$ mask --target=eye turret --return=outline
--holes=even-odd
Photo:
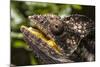
[[[51,32],[55,35],[59,35],[63,33],[64,29],[62,22],[58,21],[53,22],[55,21],[53,21],[50,26],[51,30]]]

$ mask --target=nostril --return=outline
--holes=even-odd
[[[55,25],[55,28],[58,28],[58,25]]]
[[[44,21],[41,21],[41,23],[44,23]]]

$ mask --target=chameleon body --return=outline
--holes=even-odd
[[[29,16],[29,20],[31,21],[32,25],[31,27],[21,26],[21,32],[23,33],[25,40],[33,50],[34,54],[36,54],[36,56],[42,61],[39,63],[43,64],[47,64],[62,63],[78,62],[83,61],[94,61],[95,59],[95,38],[93,33],[94,33],[95,24],[92,20],[87,17],[83,15],[75,14],[76,15],[66,16],[62,18],[60,16],[54,15],[35,15]]]

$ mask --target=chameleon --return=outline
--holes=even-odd
[[[95,34],[91,34],[95,32],[95,22],[89,18],[84,15],[76,14],[75,14],[68,16],[61,17],[57,15],[52,14],[48,14],[46,15],[36,15],[28,16],[28,19],[31,21],[32,25],[30,27],[22,25],[20,29],[24,37],[24,39],[28,44],[30,46],[34,53],[39,59],[40,64],[55,64],[62,63],[85,62],[85,61],[87,62],[94,61],[95,59]]]

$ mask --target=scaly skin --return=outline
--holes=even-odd
[[[76,59],[78,59],[80,57],[79,61],[84,61],[83,58],[85,58],[85,61],[93,61],[94,59],[94,53],[92,53],[86,48],[82,50],[82,53],[77,51],[80,50],[84,47],[79,47],[81,43],[81,40],[85,38],[86,39],[89,34],[93,29],[94,31],[94,27],[95,23],[91,20],[85,16],[84,15],[80,15],[76,14],[77,15],[70,15],[72,16],[62,18],[58,16],[54,15],[37,15],[29,16],[30,21],[32,22],[33,26],[28,28],[29,27],[23,26],[21,27],[21,31],[23,34],[26,40],[26,41],[31,47],[36,55],[43,61],[42,64],[46,64],[59,63],[65,63],[77,61]],[[90,59],[85,57],[89,56],[87,55],[92,56]],[[89,48],[91,49],[95,48],[93,47]],[[86,45],[93,46],[89,44],[88,44]],[[76,56],[76,52],[78,56],[79,55],[78,57]],[[84,46],[85,46],[85,44],[81,44]],[[92,51],[96,52],[93,50],[92,50]],[[88,42],[87,40],[86,42]],[[89,42],[90,44],[90,41]]]

